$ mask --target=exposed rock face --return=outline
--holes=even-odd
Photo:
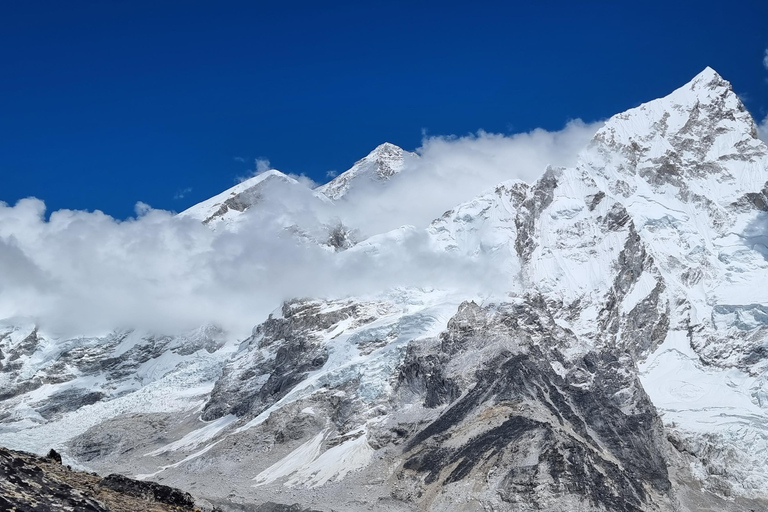
[[[431,370],[443,380],[459,385],[461,399],[449,388],[436,402],[450,403],[434,421],[405,440],[401,480],[412,480],[418,491],[409,491],[425,498],[434,509],[450,508],[463,481],[484,481],[486,488],[482,493],[488,506],[521,510],[548,510],[568,503],[571,510],[645,510],[668,505],[671,486],[665,461],[663,430],[655,410],[635,375],[625,370],[633,365],[630,355],[613,352],[591,352],[571,361],[558,350],[559,340],[574,336],[562,330],[535,304],[528,302],[480,308],[472,303],[463,304],[441,337],[442,368]],[[440,392],[426,388],[424,405],[429,407],[429,396]],[[475,353],[479,350],[488,351],[478,365]]]
[[[376,319],[387,307],[383,304],[362,304],[352,301],[336,303],[329,308],[327,303],[316,301],[294,301],[283,304],[282,318],[271,318],[254,329],[253,336],[242,344],[239,352],[225,368],[224,373],[217,382],[203,412],[202,419],[207,421],[219,418],[227,413],[241,416],[251,413],[258,414],[282,398],[311,372],[322,368],[328,360],[328,349],[322,342],[319,332],[327,332],[344,321],[349,328],[363,325]]]
[[[31,445],[55,438],[64,453],[103,471],[120,470],[162,481],[230,506],[286,501],[321,510],[516,510],[631,511],[744,510],[768,508],[768,470],[762,455],[768,451],[768,293],[762,285],[768,268],[767,208],[768,148],[755,137],[755,125],[727,83],[709,68],[680,90],[609,119],[573,168],[549,168],[535,184],[510,181],[445,213],[425,231],[432,251],[495,265],[513,283],[499,295],[476,297],[450,290],[397,289],[373,297],[291,300],[236,347],[221,344],[213,330],[183,337],[113,335],[96,340],[62,340],[55,357],[44,358],[54,344],[32,327],[0,333],[1,442]],[[337,200],[345,195],[353,179],[385,180],[403,169],[409,155],[386,144],[320,191]],[[329,244],[339,250],[349,246],[346,231],[333,234]],[[405,243],[399,237],[380,237],[369,245]]]
[[[118,474],[111,474],[101,480],[100,484],[101,486],[126,495],[147,500],[166,504],[174,507],[190,509],[194,507],[194,500],[190,494],[170,487],[152,482],[145,482],[134,480]]]

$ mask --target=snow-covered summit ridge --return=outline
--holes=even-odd
[[[290,201],[297,202],[294,206],[300,209],[313,205],[321,208],[322,204],[333,207],[333,202],[343,197],[353,189],[386,182],[404,169],[407,160],[419,157],[414,153],[410,153],[395,145],[387,142],[378,146],[365,157],[357,161],[352,167],[329,182],[314,189],[288,175],[274,169],[269,170],[247,179],[209,199],[195,205],[180,213],[179,217],[193,218],[215,229],[222,225],[227,229],[237,227],[245,211],[270,199],[284,202],[280,198],[291,197]],[[297,219],[288,219],[287,224],[296,223]],[[297,226],[300,230],[308,227]]]
[[[230,219],[255,204],[261,198],[263,189],[266,184],[279,182],[290,185],[300,185],[297,180],[275,169],[271,169],[249,178],[222,192],[181,212],[178,216],[193,218],[207,224],[217,221]]]
[[[686,202],[704,197],[723,205],[738,201],[744,194],[761,190],[768,178],[765,174],[766,145],[757,138],[756,124],[728,82],[709,66],[686,84],[665,97],[651,101],[612,117],[596,134],[591,144],[581,155],[581,164],[597,171],[595,177],[613,192],[625,197],[641,193],[646,186],[655,192],[671,194]],[[643,179],[635,183],[636,177]]]
[[[377,147],[362,159],[355,163],[353,167],[338,176],[328,183],[315,189],[333,200],[339,200],[348,193],[354,185],[362,180],[381,181],[386,181],[403,170],[406,160],[418,156],[414,153],[408,152],[394,144],[386,142]]]

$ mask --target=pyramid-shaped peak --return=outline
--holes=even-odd
[[[694,77],[691,82],[696,82],[703,81],[708,82],[713,80],[717,80],[724,81],[724,80],[720,74],[710,66],[706,66],[703,70]]]
[[[414,153],[409,153],[398,146],[388,142],[379,145],[366,156],[355,163],[353,167],[338,176],[328,183],[315,189],[324,194],[329,198],[333,200],[339,199],[348,193],[354,182],[374,180],[381,182],[389,180],[393,175],[397,174],[404,168],[404,164],[407,158],[417,157]]]
[[[611,179],[624,184],[624,195],[649,185],[655,191],[670,186],[681,191],[681,198],[705,197],[723,203],[738,200],[739,195],[753,187],[753,177],[762,184],[766,179],[763,173],[752,170],[759,167],[758,160],[764,157],[766,151],[757,138],[757,129],[754,121],[728,82],[711,67],[707,67],[690,81],[670,94],[611,117],[595,135],[591,145],[581,154],[580,161],[595,169],[604,169]]]
[[[632,140],[638,141],[652,136],[669,137],[675,136],[690,138],[698,140],[697,146],[701,146],[707,134],[714,136],[724,130],[743,133],[750,138],[754,129],[754,122],[727,80],[723,79],[713,68],[707,67],[686,84],[668,95],[613,116],[595,136],[596,140],[612,140],[627,144]]]
[[[271,169],[243,180],[234,186],[210,198],[195,205],[180,213],[179,216],[184,217],[196,218],[205,224],[213,223],[212,225],[221,220],[231,220],[260,200],[265,190],[265,186],[279,185],[294,186],[300,184],[297,180],[276,169]]]
[[[388,142],[384,142],[375,148],[374,151],[396,150],[398,150],[402,151],[402,148],[392,143]]]
[[[368,157],[391,157],[393,156],[399,158],[403,156],[404,150],[400,147],[394,144],[387,142],[385,142],[376,147],[371,153],[369,153]]]
[[[731,84],[712,68],[708,66],[693,78],[683,89],[688,89],[692,91],[710,91],[717,88],[726,88],[731,90]]]

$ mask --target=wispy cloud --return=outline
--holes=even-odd
[[[758,137],[764,142],[768,145],[768,115],[766,115],[762,122],[758,124]],[[768,70],[768,50],[766,48],[763,60],[763,64],[766,70]]]
[[[271,165],[269,160],[265,158],[255,158],[255,170],[256,174],[260,174],[268,170],[272,169]]]
[[[348,209],[347,215],[354,216],[365,234],[383,232],[405,224],[424,226],[447,210],[482,193],[503,181],[514,179],[531,182],[540,177],[547,165],[562,166],[574,166],[578,152],[587,144],[602,123],[586,123],[576,119],[558,131],[534,130],[530,132],[508,135],[483,132],[461,137],[431,136],[425,137],[417,151],[421,158],[408,162],[407,172],[402,172],[391,179],[388,187],[374,192],[367,189],[376,183],[357,185],[339,209]]]
[[[193,190],[192,189],[191,187],[186,187],[188,188],[181,189],[176,192],[173,197],[176,201],[182,199]]]
[[[237,182],[242,182],[246,180],[259,175],[269,170],[273,169],[270,162],[267,158],[261,157],[254,159],[254,168],[245,175],[239,176],[236,179]]]
[[[768,114],[759,125],[758,123],[758,137],[764,142],[768,145]]]

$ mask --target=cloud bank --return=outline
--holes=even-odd
[[[412,165],[383,188],[360,187],[342,205],[306,201],[307,193],[275,191],[245,213],[237,233],[222,229],[213,230],[193,219],[138,204],[136,217],[120,222],[100,212],[59,210],[46,219],[44,202],[30,197],[12,206],[0,204],[0,317],[4,323],[34,322],[46,331],[62,335],[97,335],[117,328],[133,328],[170,333],[213,322],[242,337],[284,300],[296,297],[334,297],[375,294],[401,286],[460,289],[470,293],[497,285],[501,291],[510,285],[504,270],[456,255],[433,252],[425,227],[445,211],[506,179],[535,180],[548,165],[574,165],[578,151],[587,144],[599,125],[573,121],[557,133],[541,130],[509,136],[482,132],[464,137],[433,137],[425,139]],[[382,232],[375,250],[355,249],[339,252],[304,239],[284,226],[294,223],[316,231],[340,221],[356,230],[360,239]]]
[[[462,137],[446,137],[442,136],[425,138],[417,152],[420,158],[406,162],[406,169],[393,177],[384,190],[376,190],[376,183],[360,186],[349,193],[342,207],[346,207],[345,217],[355,218],[358,226],[368,234],[378,233],[406,224],[423,227],[446,211],[492,188],[502,181],[517,179],[530,183],[539,178],[548,165],[566,167],[575,165],[579,151],[585,147],[603,123],[586,123],[574,119],[561,130],[552,132],[540,129],[525,133],[506,135],[483,132]]]

